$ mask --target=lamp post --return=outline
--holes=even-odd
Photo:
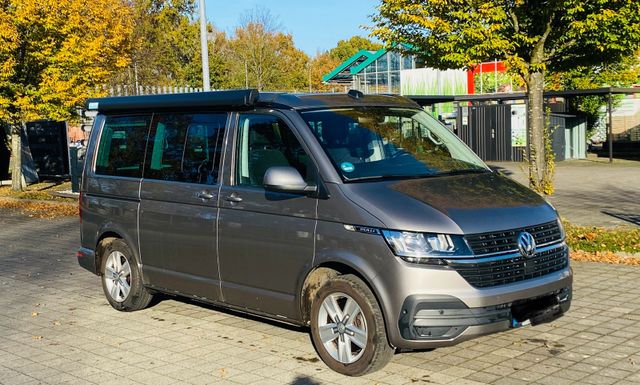
[[[203,91],[210,91],[210,79],[209,68],[208,51],[208,47],[207,38],[208,34],[205,15],[205,0],[199,0],[200,24],[201,55],[202,65]]]

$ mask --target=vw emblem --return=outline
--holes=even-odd
[[[518,237],[518,248],[522,256],[527,257],[533,257],[536,252],[536,243],[534,237],[530,233],[526,232],[521,232]]]

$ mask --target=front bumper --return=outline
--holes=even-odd
[[[449,267],[430,267],[407,263],[396,257],[395,263],[385,264],[385,273],[374,278],[373,285],[383,308],[389,341],[392,346],[403,349],[426,349],[451,345],[483,335],[506,330],[521,324],[529,319],[532,324],[554,320],[570,308],[573,275],[571,269],[566,263],[562,269],[539,276],[527,276],[521,280],[488,287],[478,287],[473,285],[457,271]],[[555,295],[562,296],[556,303],[539,300]],[[568,262],[568,251],[565,257]]]
[[[569,286],[543,295],[491,306],[472,308],[467,307],[463,302],[453,296],[422,296],[418,295],[410,296],[405,300],[399,321],[399,326],[401,337],[414,347],[418,346],[422,348],[429,346],[446,346],[485,334],[492,333],[523,325],[530,324],[534,325],[553,321],[569,310],[572,294]]]

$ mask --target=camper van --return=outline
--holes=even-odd
[[[81,246],[77,254],[80,265],[100,276],[106,300],[118,311],[135,311],[147,307],[155,294],[170,294],[308,328],[318,355],[333,371],[356,377],[382,368],[396,352],[449,346],[483,335],[554,320],[569,309],[572,295],[572,274],[563,228],[555,209],[531,190],[491,170],[453,133],[409,99],[388,95],[366,95],[356,91],[340,94],[309,94],[263,93],[252,89],[184,94],[117,97],[88,100],[87,108],[97,113],[88,144],[81,186]]]

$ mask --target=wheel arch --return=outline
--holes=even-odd
[[[96,270],[98,275],[102,275],[101,268],[103,255],[104,241],[110,238],[122,240],[129,246],[139,267],[141,267],[140,258],[138,254],[137,244],[124,233],[115,227],[107,225],[101,229],[96,239],[97,239],[95,247]]]
[[[310,314],[312,301],[316,293],[323,285],[327,281],[333,277],[340,275],[353,274],[364,282],[373,294],[381,310],[387,332],[389,327],[384,307],[381,301],[381,297],[373,283],[375,275],[370,277],[351,263],[341,260],[326,260],[316,266],[308,273],[303,282],[300,292],[300,313],[301,319],[304,324],[308,325],[310,321]]]

